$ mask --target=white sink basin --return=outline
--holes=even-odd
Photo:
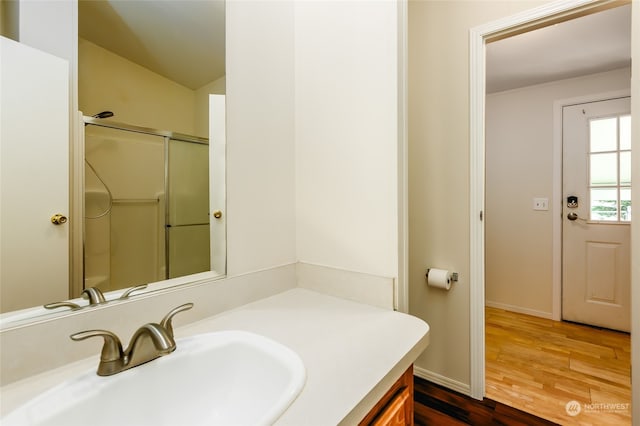
[[[0,420],[3,426],[18,425],[106,425],[171,425],[267,425],[275,422],[302,390],[306,376],[304,366],[299,356],[286,347],[265,337],[242,331],[224,331],[176,339],[177,349],[171,354],[109,377],[99,377],[93,370],[61,384],[37,397]]]

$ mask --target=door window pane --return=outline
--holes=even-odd
[[[631,217],[631,116],[627,114],[613,117],[593,119],[589,121],[589,168],[590,220],[596,221],[619,222],[629,222]]]
[[[627,150],[631,149],[631,115],[620,116],[620,150]]]
[[[617,206],[617,189],[608,189],[591,189],[591,204],[590,208],[591,214],[591,220],[598,221],[618,221]]]
[[[590,121],[590,140],[591,152],[613,151],[617,149],[617,117],[610,117],[612,118],[595,119]]]
[[[631,189],[621,189],[620,192],[621,216],[620,221],[631,221]]]
[[[617,153],[607,153],[605,154],[591,154],[590,169],[590,186],[604,186],[617,185]]]

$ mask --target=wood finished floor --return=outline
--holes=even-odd
[[[491,399],[563,425],[631,425],[630,356],[630,338],[629,334],[571,323],[548,320],[486,307],[486,396]],[[568,416],[565,406],[570,400],[580,403],[581,412],[575,416]]]
[[[416,426],[458,426],[462,425],[485,426],[493,425],[516,426],[540,426],[555,425],[553,423],[486,398],[482,401],[475,400],[469,397],[434,384],[418,377],[414,377],[414,420]]]

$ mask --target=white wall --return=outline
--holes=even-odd
[[[552,213],[561,201],[553,199],[553,169],[554,124],[553,109],[554,101],[630,88],[630,68],[522,88],[488,95],[486,99],[486,165],[485,278],[486,304],[549,318],[552,313],[552,280],[553,276],[552,241]],[[549,198],[550,204],[548,211],[533,211],[532,204],[534,196]]]
[[[295,9],[295,65],[296,211],[297,253],[299,261],[396,278],[398,273],[397,186],[398,95],[397,90],[397,5],[393,2],[330,2],[312,1],[297,3]]]
[[[227,256],[227,274],[234,275],[296,261],[295,233],[294,81],[294,8],[291,2],[233,1],[226,4],[227,68],[226,83],[227,105],[227,233],[228,237]]]

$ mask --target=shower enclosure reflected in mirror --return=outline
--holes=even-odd
[[[210,255],[208,139],[114,123],[99,122],[95,118],[85,117],[85,154],[84,287],[96,287],[106,292],[211,270]]]
[[[115,116],[106,120],[152,129],[164,129],[211,140],[209,155],[186,155],[185,161],[211,161],[211,151],[217,150],[216,168],[209,171],[211,176],[219,175],[216,184],[222,188],[215,210],[224,210],[224,105],[220,125],[221,139],[214,143],[209,121],[211,97],[225,94],[225,0],[190,1],[174,0],[124,1],[114,0],[78,0],[77,75],[72,74],[71,86],[77,82],[78,109],[84,114],[92,115],[104,110],[114,111]],[[152,227],[149,210],[166,211],[169,190],[159,183],[157,192],[141,195],[128,204],[131,187],[110,182],[99,155],[109,153],[124,143],[88,145],[86,151],[91,167],[85,163],[79,139],[83,131],[73,128],[72,143],[72,180],[82,181],[86,176],[79,167],[83,163],[86,170],[87,212],[77,218],[83,223],[82,216],[97,217],[86,220],[89,233],[101,233],[102,245],[85,240],[84,229],[74,229],[71,240],[74,264],[89,267],[86,274],[74,265],[71,269],[73,277],[68,284],[68,293],[64,288],[50,296],[39,290],[23,291],[20,302],[0,311],[0,328],[18,317],[21,324],[42,315],[42,303],[78,298],[85,287],[98,286],[106,291],[140,282],[154,282],[204,269],[207,260],[214,271],[210,276],[225,274],[225,215],[209,231],[216,237],[207,243],[205,237],[184,244],[183,229],[169,229],[171,244],[166,243],[165,230],[158,230],[154,236],[147,229]],[[156,171],[145,172],[151,161],[150,156],[137,164],[137,174],[129,175],[130,181],[146,181]],[[183,195],[174,196],[177,219],[181,223],[194,210],[180,211]],[[191,282],[204,276],[159,282],[156,288]],[[128,278],[123,271],[130,267],[120,265],[121,258],[129,255],[136,266]],[[74,184],[69,197],[79,197],[84,186]],[[130,145],[136,149],[146,148],[150,143],[137,140]],[[119,220],[130,229],[112,233]],[[105,251],[107,245],[122,250],[113,256]],[[84,256],[75,254],[88,242],[90,248]],[[140,201],[158,199],[154,208]],[[198,255],[188,254],[196,247],[215,247],[197,251]],[[166,218],[157,218],[153,228],[158,229]],[[117,173],[125,173],[120,171],[129,160],[121,159]],[[213,185],[208,181],[211,192],[208,197],[214,202]],[[92,124],[84,128],[93,133],[98,127]],[[196,229],[202,217],[187,226]],[[70,217],[67,226],[76,224],[76,217]],[[177,149],[191,143],[180,141]],[[187,258],[173,264],[182,254]],[[61,7],[61,13],[67,13],[69,8]],[[208,205],[206,213],[211,214],[213,210]],[[51,183],[59,178],[51,175]],[[107,191],[100,178],[109,186]],[[66,279],[59,285],[65,287]]]
[[[108,291],[213,270],[224,275],[224,266],[211,267],[210,222],[209,179],[210,95],[225,93],[224,26],[224,2],[217,0],[189,2],[171,0],[135,2],[81,0],[79,4],[78,77],[79,109],[88,116],[104,109],[114,112],[114,117],[88,119],[85,128],[85,171],[84,272],[82,287],[95,287]],[[82,291],[76,282],[74,296]]]

